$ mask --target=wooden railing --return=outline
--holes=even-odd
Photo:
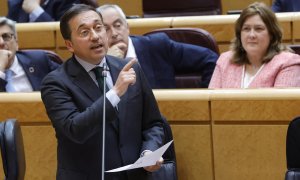
[[[179,179],[190,180],[204,179],[209,180],[235,180],[246,179],[269,180],[282,180],[286,169],[285,150],[285,142],[287,126],[292,119],[300,114],[300,89],[261,89],[239,90],[218,90],[197,89],[193,90],[153,90],[161,111],[170,122],[173,132],[177,158]],[[0,106],[1,110],[0,119],[17,118],[20,122],[24,140],[27,167],[25,179],[32,180],[38,179],[49,180],[55,179],[56,165],[56,145],[55,133],[47,116],[39,93],[0,93]],[[0,171],[0,180],[4,173]]]

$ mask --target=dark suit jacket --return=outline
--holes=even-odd
[[[26,74],[28,79],[31,84],[34,91],[39,91],[40,89],[41,84],[42,80],[47,74],[55,69],[60,65],[50,60],[48,56],[42,51],[38,51],[32,50],[30,51],[18,51],[16,54],[17,57],[19,62]],[[0,91],[2,92],[6,92],[5,87],[7,83],[6,81],[0,78]]]
[[[55,129],[58,142],[58,160],[57,179],[60,180],[101,180],[102,128],[103,97],[95,83],[84,69],[73,57],[66,62],[59,68],[51,73],[44,79],[41,91],[42,98],[46,108],[49,117]],[[163,133],[161,116],[155,99],[151,89],[148,85],[141,70],[136,63],[134,67],[137,79],[135,85],[131,85],[122,97],[118,105],[118,110],[116,111],[109,101],[106,101],[106,142],[105,169],[107,170],[133,163],[139,158],[141,152],[146,149],[153,150],[158,148],[162,145]],[[132,170],[121,173],[106,173],[105,179],[114,180],[123,180],[122,175],[128,176],[128,180],[143,180],[147,174],[145,170],[141,168],[140,169]],[[114,84],[119,73],[127,61],[118,59],[114,57],[106,56],[107,61]]]
[[[300,1],[298,0],[274,0],[273,4],[272,5],[272,10],[275,12],[293,12],[300,11]]]
[[[203,88],[207,88],[214,70],[216,62],[218,58],[217,54],[209,49],[202,47],[183,43],[179,43],[172,40],[164,33],[161,33],[144,36],[131,36],[138,60],[152,88],[156,89],[161,88],[175,88],[175,72],[180,72],[184,73],[189,72],[202,72],[202,83],[200,86]]]
[[[60,18],[64,13],[67,10],[75,3],[80,3],[80,0],[51,0],[46,4],[42,4],[41,6],[44,10],[45,12],[40,15],[37,19],[36,22],[44,22],[55,21],[59,21]],[[17,22],[29,22],[29,14],[26,13],[22,8],[22,6],[23,0],[8,0],[8,13],[7,17]]]

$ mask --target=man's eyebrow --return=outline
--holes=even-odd
[[[79,25],[77,29],[77,31],[83,27],[87,26],[86,25],[86,23],[83,23]],[[103,25],[102,21],[97,19],[93,21],[95,22],[93,23],[99,23]]]
[[[112,23],[114,24],[119,22],[122,23],[124,22],[119,18],[117,19]]]

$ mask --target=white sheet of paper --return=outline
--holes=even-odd
[[[133,164],[128,165],[114,169],[106,171],[107,172],[118,172],[132,169],[149,166],[153,165],[157,164],[156,163],[168,148],[171,144],[173,141],[172,139],[171,141],[167,143],[163,146],[155,151],[140,158]]]

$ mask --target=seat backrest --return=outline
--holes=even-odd
[[[299,55],[300,55],[300,44],[298,45],[291,45],[287,46],[289,47],[293,50],[294,50],[295,53]]]
[[[144,35],[148,35],[158,33],[166,33],[170,39],[171,39],[178,42],[196,45],[204,47],[210,49],[218,54],[219,54],[219,49],[215,39],[210,33],[203,29],[199,28],[163,28],[161,29],[157,29],[150,32],[145,33]],[[202,88],[200,87],[201,81],[201,72],[191,72],[189,73],[175,72],[176,87],[179,88]]]
[[[290,169],[286,172],[285,176],[285,180],[300,180],[300,169]]]
[[[57,64],[62,64],[63,62],[62,58],[57,54],[54,52],[50,50],[38,49],[22,49],[22,51],[42,51],[46,53],[46,54],[49,58],[51,60],[54,62],[59,63]]]
[[[9,119],[1,123],[0,128],[0,136],[1,154],[3,163],[3,167],[6,180],[24,180],[25,172],[26,168],[25,159],[23,140],[22,134],[19,123],[14,119]]]
[[[211,15],[222,14],[221,1],[222,0],[184,0],[186,1],[178,0],[144,0],[142,1],[143,5],[143,16],[146,17],[160,17],[181,16]]]

